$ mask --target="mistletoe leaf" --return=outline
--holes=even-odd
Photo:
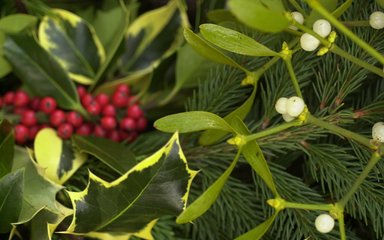
[[[278,56],[280,55],[262,44],[247,36],[241,33],[231,29],[227,28],[214,24],[203,24],[199,26],[201,33],[205,39],[214,44],[228,51],[244,55],[251,56]]]
[[[69,142],[64,141],[57,135],[56,131],[50,128],[44,128],[39,132],[35,138],[34,145],[35,154],[36,160],[39,165],[45,169],[45,176],[56,183],[62,184],[68,180],[82,165],[86,161],[87,157],[86,155],[81,153],[76,149],[73,148]]]
[[[95,79],[97,71],[104,62],[105,60],[105,52],[103,47],[92,26],[78,16],[72,13],[62,9],[53,9],[52,12],[44,17],[39,27],[39,40],[43,48],[52,54],[65,70],[67,70],[71,79],[82,84],[92,84]]]
[[[262,238],[263,236],[268,230],[274,221],[278,213],[279,212],[274,212],[276,213],[255,228],[244,234],[236,238],[235,240],[258,240]]]
[[[196,172],[190,170],[180,146],[177,133],[175,133],[168,143],[162,148],[151,156],[136,165],[122,176],[112,182],[107,182],[91,173],[87,188],[81,192],[68,192],[75,212],[70,226],[67,231],[72,233],[85,234],[92,232],[135,233],[145,228],[145,226],[153,220],[165,215],[177,215],[184,209],[188,196],[190,184]]]
[[[283,4],[281,0],[231,0],[227,3],[232,13],[242,22],[251,27],[264,32],[281,32],[289,26],[289,19],[285,15],[285,10]]]
[[[20,170],[10,173],[0,178],[0,217],[1,215],[0,222],[0,233],[5,233],[9,232],[12,228],[12,223],[17,222],[20,212],[21,212],[23,191],[24,170],[20,168]]]
[[[113,170],[122,175],[133,167],[136,163],[134,154],[125,146],[112,141],[107,139],[88,136],[83,136],[75,135],[72,139],[73,144],[78,148],[80,152],[88,153],[96,157],[101,161],[113,169]]]
[[[0,123],[0,151],[1,155],[0,164],[0,179],[11,171],[13,162],[14,148],[14,139],[12,127],[11,123],[10,123],[6,120],[2,120]]]
[[[32,35],[14,35],[10,36],[7,36],[4,47],[5,55],[11,64],[14,72],[28,87],[36,96],[54,96],[59,106],[66,109],[74,109],[84,111],[79,102],[74,83],[69,79],[67,74],[51,55],[47,52],[37,43]]]
[[[209,129],[215,129],[222,130],[228,132],[234,132],[232,128],[225,120],[214,114],[209,112],[199,111],[192,111],[188,112],[173,114],[159,119],[154,123],[154,127],[161,131],[168,132],[178,132],[182,133],[199,131]]]
[[[310,14],[306,20],[305,23],[306,26],[311,27],[316,20],[321,19],[323,18],[321,14],[319,14],[316,10],[312,10]],[[338,1],[332,0],[319,0],[319,3],[324,7],[331,12],[335,10],[337,7],[337,5]],[[341,9],[339,9],[339,11],[344,11]]]
[[[22,31],[28,28],[32,28],[37,23],[37,19],[35,16],[24,14],[11,14],[13,15],[6,16],[0,19],[0,31],[7,33],[17,33]]]

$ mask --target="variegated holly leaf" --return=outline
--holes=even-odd
[[[56,131],[50,128],[46,128],[39,131],[36,137],[34,143],[35,158],[40,167],[45,168],[45,176],[56,183],[61,184],[67,181],[86,160],[88,155],[81,153],[76,149],[68,142],[63,140],[57,135]]]
[[[54,56],[63,67],[65,69],[69,72],[69,75],[73,80],[83,84],[92,84],[94,81],[98,70],[105,60],[105,52],[103,47],[92,26],[78,16],[65,10],[59,9],[53,9],[52,12],[44,17],[39,27],[39,40],[42,46]]]
[[[86,234],[91,232],[128,233],[135,233],[145,228],[151,221],[165,215],[178,215],[185,207],[188,196],[190,184],[196,172],[189,169],[187,162],[179,143],[178,135],[176,132],[168,143],[162,148],[151,156],[139,163],[119,178],[112,182],[107,182],[91,173],[88,185],[84,191],[80,192],[68,192],[74,208],[74,216],[71,224],[67,231],[71,233],[81,233]]]

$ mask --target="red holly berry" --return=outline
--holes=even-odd
[[[98,102],[101,107],[103,107],[109,104],[109,97],[108,95],[104,93],[102,93],[98,94],[95,98],[96,102]]]
[[[114,106],[118,108],[121,108],[126,106],[128,102],[128,95],[123,92],[116,92],[112,95],[112,99],[111,100]]]
[[[120,140],[119,132],[117,130],[113,130],[113,131],[108,132],[107,137],[113,141],[117,142],[121,141]]]
[[[135,104],[133,105],[132,105],[128,107],[126,112],[127,116],[135,119],[138,119],[143,116],[143,112],[139,106],[140,105]]]
[[[97,137],[102,137],[102,138],[106,137],[107,133],[107,132],[102,126],[98,125],[96,125],[94,129],[93,134]]]
[[[116,88],[114,92],[115,93],[119,92],[122,93],[123,93],[128,96],[130,93],[130,89],[128,85],[124,84],[119,84]]]
[[[135,130],[137,126],[136,127],[136,122],[133,118],[127,117],[123,118],[120,122],[120,127],[121,129],[130,131]]]
[[[62,124],[66,121],[66,117],[64,112],[61,110],[54,110],[50,116],[50,121],[51,125],[55,126],[56,127]]]
[[[86,109],[90,114],[95,116],[100,114],[101,110],[100,104],[98,102],[94,101],[92,101],[87,107],[86,105]]]
[[[28,105],[30,99],[28,95],[25,91],[21,90],[19,90],[15,92],[13,105],[17,107],[24,107]]]
[[[7,92],[6,92],[3,98],[5,106],[6,105],[13,105],[13,104],[15,93],[11,91]]]
[[[26,110],[22,113],[21,118],[21,120],[20,120],[22,124],[29,127],[33,126],[37,123],[37,119],[34,111],[32,110]]]
[[[105,106],[102,111],[102,115],[105,116],[109,116],[114,117],[116,114],[116,110],[114,106],[110,104],[109,104]]]
[[[117,122],[116,124],[116,119],[113,117],[107,116],[102,118],[101,118],[100,122],[102,127],[107,130],[111,130],[116,128]]]
[[[36,125],[29,127],[28,132],[28,139],[30,140],[34,140],[34,139],[36,136],[38,132],[41,128],[40,126]]]
[[[77,88],[77,92],[80,98],[80,99],[85,95],[87,91],[85,87],[81,86],[78,86]]]
[[[13,113],[21,116],[27,109],[28,108],[22,107],[18,107],[13,109]]]
[[[81,98],[81,102],[84,107],[86,107],[90,105],[94,100],[93,96],[91,94],[87,93],[85,93]]]
[[[16,143],[20,144],[24,144],[28,139],[28,128],[25,126],[21,124],[19,124],[14,127],[15,137],[15,139]]]
[[[92,131],[92,126],[89,124],[84,124],[82,125],[76,129],[76,134],[86,136],[90,135]]]
[[[50,97],[44,97],[40,102],[40,108],[39,106],[40,111],[45,112],[43,113],[49,114],[53,112],[56,109],[57,105],[56,100],[54,98]]]
[[[3,100],[0,96],[0,110],[2,108],[3,104]]]
[[[29,105],[31,109],[36,111],[40,110],[40,98],[36,97],[32,98]]]
[[[147,125],[147,119],[143,117],[142,117],[138,119],[136,123],[137,127],[137,130],[140,131],[144,131],[146,129]]]
[[[83,118],[82,117],[79,113],[75,111],[70,111],[72,112],[67,113],[66,119],[68,123],[70,123],[72,126],[77,127],[81,126],[83,122]]]
[[[59,137],[63,138],[61,139],[66,139],[70,138],[73,133],[73,126],[71,124],[67,123],[62,123],[58,128],[57,132],[58,132]]]

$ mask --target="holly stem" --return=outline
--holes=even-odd
[[[357,36],[355,34],[339,21],[320,4],[318,0],[306,0],[310,7],[316,11],[320,14],[326,19],[335,27],[341,31],[342,33],[348,37],[367,52],[369,54],[383,64],[384,64],[384,56],[371,46],[363,40]]]
[[[367,165],[358,177],[354,183],[351,188],[338,203],[343,209],[349,200],[358,189],[360,186],[364,181],[370,172],[377,163],[381,158],[381,155],[377,152],[379,151],[375,151],[372,155]]]
[[[295,126],[300,126],[302,123],[302,121],[298,120],[294,120],[294,121],[281,124],[275,127],[272,127],[254,134],[249,135],[244,137],[244,139],[247,143],[248,142],[264,137],[274,134]]]
[[[297,96],[303,99],[303,98],[299,84],[297,78],[293,69],[291,58],[292,57],[286,57],[288,58],[284,58],[284,61],[288,70],[291,80]]]
[[[373,150],[377,150],[377,146],[373,145],[369,139],[361,135],[335,125],[328,122],[324,121],[309,114],[308,113],[307,119],[307,123],[311,123],[318,126],[329,130],[333,133],[335,133],[347,138],[355,141]]]
[[[333,205],[331,204],[307,204],[292,202],[285,202],[285,207],[288,208],[300,209],[311,210],[317,210],[330,211],[333,207]]]

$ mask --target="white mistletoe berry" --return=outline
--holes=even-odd
[[[380,29],[384,28],[384,13],[380,11],[376,11],[371,14],[369,18],[369,23],[372,28],[376,29]]]
[[[286,110],[287,108],[287,114],[293,117],[296,117],[300,115],[303,111],[305,107],[305,105],[304,101],[300,97],[294,96],[292,97],[290,97],[287,101]]]
[[[295,11],[290,13],[292,14],[291,15],[292,17],[297,23],[302,24],[304,23],[304,19],[303,15],[299,12]],[[297,30],[297,27],[293,26],[291,26],[288,28],[295,30]]]
[[[288,114],[283,114],[282,116],[285,122],[290,122],[296,118],[294,117],[293,117]]]
[[[305,33],[301,36],[300,40],[300,44],[303,50],[308,51],[314,51],[319,46],[320,42],[319,40],[310,34],[306,33]]]
[[[278,113],[282,114],[286,114],[287,110],[286,108],[287,104],[288,98],[282,97],[278,99],[275,105],[275,108]]]
[[[323,37],[327,37],[330,33],[332,28],[330,23],[326,20],[324,19],[320,19],[316,21],[315,21],[313,25],[313,31],[317,33],[318,34]]]
[[[335,222],[333,218],[330,215],[326,214],[322,214],[318,216],[315,221],[315,226],[318,231],[322,233],[326,233],[330,232],[334,228]]]
[[[384,123],[382,122],[378,122],[374,124],[372,128],[372,136],[374,140],[378,141],[383,143],[384,141]]]

